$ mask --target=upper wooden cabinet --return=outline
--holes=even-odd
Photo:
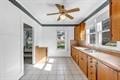
[[[98,70],[97,74],[98,73],[97,77],[99,78],[96,80],[118,80],[117,77],[117,71],[114,70],[103,64],[99,62],[98,65],[98,66],[97,70],[98,68],[97,72]]]
[[[79,26],[75,26],[74,29],[74,40],[79,41],[80,37],[80,27]]]
[[[85,23],[81,23],[77,26],[75,26],[74,31],[74,40],[78,41],[85,40]]]
[[[112,40],[113,41],[120,41],[120,0],[111,0],[110,8],[110,12],[111,26]]]

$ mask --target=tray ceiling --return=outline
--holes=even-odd
[[[39,21],[43,24],[77,24],[84,20],[87,16],[88,16],[101,5],[107,0],[16,0],[27,10]],[[56,4],[64,4],[66,9],[70,9],[72,8],[79,7],[80,9],[80,11],[79,12],[71,13],[70,15],[74,16],[74,18],[75,19],[71,20],[67,18],[65,20],[57,21],[57,19],[58,15],[47,16],[46,14],[49,13],[53,12],[57,12],[58,10],[55,5]]]

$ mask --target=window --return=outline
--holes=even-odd
[[[107,20],[102,21],[102,45],[105,45],[111,41],[110,26],[110,22],[109,19],[105,19]]]
[[[90,31],[90,33],[89,37],[90,36],[89,40],[90,38],[90,44],[95,44],[96,42],[96,31],[95,26],[93,26],[91,27],[89,33]]]
[[[102,45],[109,46],[117,46],[117,43],[115,42],[111,42],[111,38],[110,27],[110,20],[109,19],[105,19],[107,20],[102,21]]]
[[[86,41],[90,44],[96,44],[106,46],[117,46],[116,42],[111,42],[111,38],[110,27],[110,20],[108,19],[106,19],[100,22],[94,23],[95,26],[92,26],[88,29],[87,29],[86,33],[87,31],[86,35],[87,33],[87,39],[89,39],[89,41]],[[88,36],[89,34],[89,38]]]
[[[95,44],[96,42],[95,43],[96,40],[96,36],[95,38],[96,34],[90,34],[90,44]]]
[[[63,31],[57,31],[57,49],[65,49],[65,32]]]

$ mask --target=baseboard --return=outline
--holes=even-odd
[[[17,80],[19,80],[24,74],[24,72],[22,72],[18,75]]]

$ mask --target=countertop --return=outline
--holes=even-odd
[[[120,57],[115,56],[108,54],[95,50],[83,47],[77,47],[73,46],[74,48],[84,53],[85,53],[90,56],[96,59],[106,65],[119,72],[120,72]]]

